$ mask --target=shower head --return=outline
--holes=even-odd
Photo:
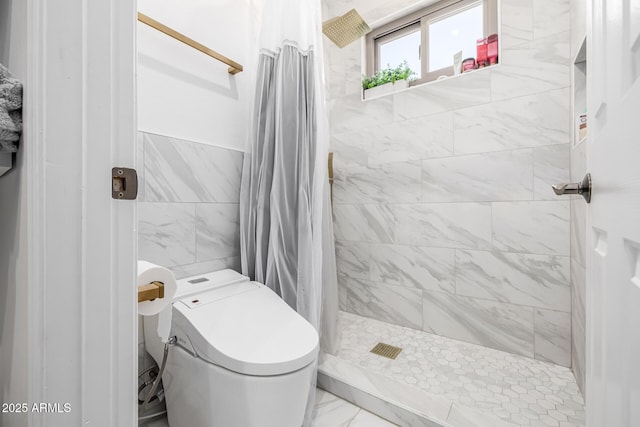
[[[340,48],[344,47],[370,32],[372,30],[354,8],[344,15],[333,18],[324,22],[323,25],[323,33]]]

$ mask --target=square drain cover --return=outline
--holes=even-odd
[[[402,348],[397,347],[387,344],[379,342],[370,352],[390,359],[396,359],[402,350]]]

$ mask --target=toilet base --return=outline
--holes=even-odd
[[[168,420],[170,427],[298,427],[302,425],[313,374],[316,367],[315,362],[295,372],[274,376],[255,376],[243,375],[204,361],[192,355],[179,346],[171,347],[163,379],[166,399]]]

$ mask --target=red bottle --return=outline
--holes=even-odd
[[[477,64],[478,68],[482,68],[486,65],[487,59],[487,40],[488,39],[484,38],[482,39],[478,39],[477,42]]]
[[[487,58],[490,65],[495,65],[498,61],[498,34],[492,34],[487,39]]]

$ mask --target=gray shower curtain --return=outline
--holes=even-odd
[[[322,95],[325,88],[320,87],[314,49],[303,50],[294,42],[285,40],[276,51],[262,49],[259,58],[250,148],[245,156],[242,184],[240,213],[241,227],[241,256],[243,273],[271,288],[315,327],[321,337],[322,349],[333,353],[337,344],[337,283],[327,168],[326,120]],[[310,426],[316,380],[314,376],[304,426]]]

